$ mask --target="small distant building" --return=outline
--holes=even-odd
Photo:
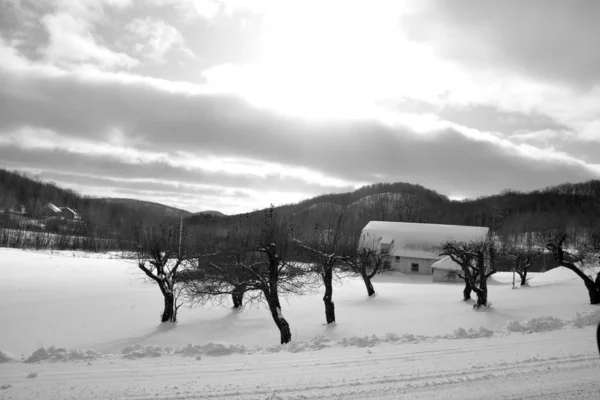
[[[68,207],[60,207],[60,211],[63,218],[69,220],[81,220],[81,216],[75,211],[72,209]]]
[[[62,212],[60,208],[56,206],[51,202],[50,202],[40,210],[40,216],[41,216],[45,218],[57,217],[61,217],[62,216]]]
[[[27,209],[25,205],[18,205],[20,206],[16,206],[9,210],[10,213],[14,215],[24,216],[27,215]]]
[[[367,248],[377,251],[381,256],[385,267],[405,273],[428,275],[433,273],[432,265],[442,258],[440,254],[442,245],[449,241],[459,241],[466,242],[487,240],[490,228],[467,226],[378,221],[371,221],[363,228],[358,248]]]
[[[71,208],[67,207],[59,207],[50,202],[40,210],[40,214],[42,218],[51,218],[67,220],[74,221],[81,221],[81,215]]]
[[[446,256],[438,261],[434,262],[431,266],[433,278],[433,282],[447,282],[451,283],[458,282],[463,282],[459,277],[463,269],[448,256]]]

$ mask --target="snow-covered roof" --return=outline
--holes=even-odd
[[[59,213],[61,212],[60,208],[56,206],[52,203],[51,202],[47,204],[47,207],[54,212]]]
[[[384,244],[382,245],[391,244],[393,242],[394,238],[390,236],[384,236],[379,240],[379,244]]]
[[[61,207],[61,210],[65,210],[70,212],[74,215],[78,215],[77,212],[72,209],[68,207]]]
[[[455,263],[449,256],[446,256],[432,264],[431,267],[433,269],[448,270],[457,271],[461,271],[462,269],[459,264]]]
[[[371,221],[363,228],[358,247],[364,247],[378,250],[382,240],[393,242],[388,254],[392,256],[397,256],[414,258],[439,259],[442,245],[448,241],[458,241],[465,242],[486,240],[490,228],[469,226],[430,224],[378,221]]]

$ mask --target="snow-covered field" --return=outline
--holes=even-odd
[[[334,289],[337,325],[325,326],[321,294],[289,299],[283,303],[283,312],[291,326],[293,343],[278,346],[279,334],[266,308],[252,308],[237,312],[224,308],[180,309],[179,323],[169,330],[158,324],[162,301],[158,288],[144,281],[134,262],[105,255],[66,252],[58,253],[0,249],[0,399],[63,399],[67,398],[180,399],[208,398],[297,399],[437,398],[477,399],[481,398],[574,399],[600,398],[600,360],[595,342],[595,325],[600,319],[600,307],[590,305],[582,281],[569,271],[559,268],[544,274],[532,274],[531,287],[513,290],[511,274],[497,274],[490,286],[491,309],[473,312],[471,304],[461,301],[462,284],[432,284],[430,276],[381,275],[375,279],[376,298],[368,298],[361,279],[346,279]]]

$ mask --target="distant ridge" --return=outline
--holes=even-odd
[[[204,210],[206,211],[202,211],[194,213],[193,215],[206,215],[216,217],[226,217],[227,215],[219,211],[215,210]]]
[[[178,216],[183,215],[185,218],[193,214],[189,211],[155,202],[128,198],[100,198],[98,199],[108,203],[119,204],[127,205],[127,206],[139,209],[143,209],[157,213],[162,213],[166,216]]]

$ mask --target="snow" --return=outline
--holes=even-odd
[[[461,266],[453,261],[449,256],[446,256],[432,264],[431,266],[432,270],[433,268],[443,270],[461,271],[462,270]]]
[[[574,273],[561,267],[545,273],[531,273],[531,287],[512,290],[512,273],[499,273],[490,278],[489,299],[494,306],[474,312],[471,302],[462,302],[462,285],[433,283],[430,276],[412,276],[395,272],[375,277],[374,283],[377,296],[369,298],[361,278],[345,279],[334,287],[337,323],[325,325],[322,293],[289,298],[281,303],[292,331],[292,343],[279,345],[279,333],[266,307],[249,308],[240,312],[225,308],[180,309],[178,324],[158,324],[163,304],[159,289],[145,278],[134,261],[106,255],[36,252],[0,248],[0,321],[0,399],[127,398],[251,398],[255,399],[396,398],[400,392],[407,398],[520,398],[598,398],[600,361],[595,344],[595,326],[600,320],[600,307],[591,305],[583,283]],[[32,373],[37,379],[26,379]]]
[[[489,227],[479,227],[452,225],[430,224],[397,222],[381,221],[370,221],[362,230],[359,246],[379,250],[379,244],[392,244],[388,255],[415,258],[439,259],[439,248],[446,242],[450,240],[463,241],[484,241],[488,235]]]

